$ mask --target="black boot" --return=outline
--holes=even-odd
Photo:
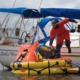
[[[69,55],[71,52],[70,43],[72,43],[68,40],[64,41],[66,42],[66,46],[68,49],[68,50]]]
[[[70,47],[66,47],[68,48],[68,52],[70,55],[71,51],[71,48]]]
[[[56,57],[59,58],[61,57],[60,50],[62,46],[62,42],[61,44],[57,44],[55,52],[56,52]]]

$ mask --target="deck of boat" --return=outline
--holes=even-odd
[[[69,54],[67,48],[65,47],[64,46],[61,50],[61,55],[63,56],[67,56],[76,57],[80,57],[80,47],[71,47],[72,53]]]
[[[69,54],[70,53],[65,53],[60,55],[65,56],[77,57],[80,57],[80,54],[73,53]]]

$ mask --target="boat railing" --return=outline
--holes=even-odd
[[[80,53],[80,33],[71,33],[70,35],[71,41],[71,45],[72,53]],[[65,45],[64,44],[61,50],[62,53],[68,53],[68,51]]]

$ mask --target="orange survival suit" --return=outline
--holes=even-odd
[[[56,48],[58,51],[59,53],[60,51],[61,46],[62,48],[63,41],[65,38],[65,42],[67,49],[68,47],[68,52],[71,53],[70,42],[71,44],[70,40],[70,36],[69,31],[65,28],[64,23],[65,25],[68,21],[73,22],[77,22],[75,20],[67,18],[64,19],[57,23],[56,27],[57,25],[57,28],[56,29],[52,28],[50,32],[50,41],[49,45],[51,46],[53,42],[55,33],[57,36],[56,40],[57,38],[56,44],[57,42]]]

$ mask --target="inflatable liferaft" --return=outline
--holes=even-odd
[[[47,51],[52,53],[53,55],[51,56],[55,55],[54,49],[53,51],[49,51],[52,50],[44,47],[45,48],[39,48],[37,52],[36,54],[35,52],[37,48],[38,47],[39,47],[39,43],[37,42],[33,43],[35,44],[29,45],[21,45],[18,53],[14,61],[14,62],[11,63],[10,66],[13,70],[12,72],[15,74],[24,74],[28,75],[43,74],[48,74],[63,73],[67,73],[67,72],[71,73],[71,71],[74,71],[74,73],[78,73],[79,72],[79,68],[72,67],[71,61],[70,58],[66,57],[57,58],[45,59],[45,57],[42,57],[45,55],[41,55],[39,51],[39,49],[43,49],[44,53],[45,52]]]
[[[15,70],[11,71],[15,74],[26,75],[36,75],[43,74],[41,75],[46,74],[60,74],[65,73],[63,74],[70,73],[80,73],[80,69],[76,67],[77,68],[72,67],[74,68],[66,67],[54,67],[52,68],[46,68],[32,69],[27,69]]]

